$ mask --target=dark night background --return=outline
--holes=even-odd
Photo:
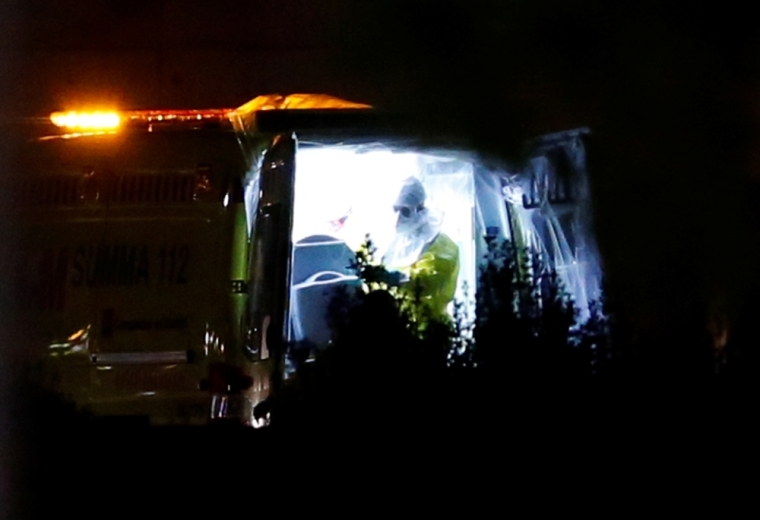
[[[43,114],[96,102],[126,108],[235,107],[263,93],[323,92],[409,114],[421,133],[445,133],[499,160],[516,160],[520,142],[538,134],[582,126],[590,126],[589,158],[598,235],[611,293],[633,323],[633,333],[660,363],[642,371],[634,386],[679,389],[665,401],[673,412],[696,403],[711,375],[703,359],[718,342],[727,353],[727,369],[747,397],[757,374],[756,318],[758,291],[758,189],[760,179],[760,51],[756,17],[738,2],[693,3],[685,7],[662,2],[555,1],[307,0],[190,2],[177,0],[1,0],[0,5],[0,118]],[[11,492],[8,461],[22,442],[21,430],[5,427],[0,430],[0,493]],[[8,366],[2,366],[2,424],[7,424],[17,398],[10,398]],[[700,416],[704,423],[733,427],[721,402]],[[708,460],[711,448],[703,444],[696,452]],[[729,343],[714,339],[729,330]],[[554,450],[573,449],[560,442]]]

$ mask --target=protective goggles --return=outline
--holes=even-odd
[[[399,213],[405,218],[409,218],[413,213],[418,213],[424,209],[424,205],[420,205],[416,207],[400,206],[394,206],[393,208],[394,212]]]

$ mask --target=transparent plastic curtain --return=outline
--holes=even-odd
[[[458,283],[454,301],[470,304],[474,301],[477,278],[475,228],[475,201],[474,168],[472,162],[455,157],[419,155],[420,176],[428,196],[428,206],[438,210],[443,214],[441,229],[459,248],[460,266]],[[474,305],[469,305],[470,318],[474,318]]]
[[[585,163],[585,152],[581,138],[577,135],[543,149],[531,159],[524,170],[514,171],[476,169],[475,181],[476,191],[476,226],[478,230],[478,258],[484,262],[486,247],[484,237],[488,235],[512,240],[534,253],[539,253],[547,266],[555,269],[565,290],[573,300],[579,312],[579,322],[588,320],[590,303],[601,298],[601,283],[602,273],[593,231],[590,194]],[[567,183],[562,185],[558,161],[566,161],[569,171],[565,172]]]
[[[569,141],[564,144],[563,149],[570,163],[574,177],[574,184],[577,200],[574,217],[576,222],[577,237],[575,253],[584,282],[584,290],[588,301],[597,301],[601,299],[603,289],[602,284],[603,274],[601,259],[594,234],[593,211],[589,181],[589,177],[586,165],[586,154],[581,137],[576,135],[575,139]]]
[[[294,242],[316,235],[334,237],[355,251],[368,232],[378,248],[378,258],[382,258],[394,234],[395,216],[392,207],[405,178],[415,176],[422,182],[427,195],[426,206],[442,217],[441,230],[455,242],[460,251],[460,273],[455,299],[460,302],[473,301],[477,284],[478,268],[485,257],[486,235],[515,240],[518,245],[541,254],[546,265],[556,269],[564,288],[574,300],[581,322],[588,318],[590,302],[601,297],[601,271],[593,233],[590,196],[582,141],[576,133],[544,145],[522,171],[486,170],[470,156],[453,153],[422,153],[403,150],[395,151],[380,145],[374,147],[330,146],[299,149],[293,236]],[[566,169],[568,200],[556,202],[556,184],[561,168]],[[251,203],[255,198],[255,179],[250,185]]]

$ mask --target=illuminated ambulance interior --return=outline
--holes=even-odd
[[[301,145],[296,156],[295,193],[292,234],[293,250],[291,275],[290,342],[319,348],[329,344],[334,335],[330,328],[329,305],[341,287],[357,291],[361,284],[350,264],[368,234],[376,248],[375,258],[392,271],[397,268],[388,264],[391,256],[398,257],[399,243],[400,202],[405,185],[415,178],[424,189],[425,216],[432,229],[424,239],[429,243],[443,233],[455,244],[459,265],[454,296],[446,310],[452,314],[454,301],[467,303],[468,319],[474,319],[474,303],[479,269],[487,252],[487,237],[512,239],[543,259],[547,267],[553,267],[579,311],[578,324],[589,318],[589,304],[600,297],[601,271],[591,225],[590,205],[582,137],[585,130],[576,130],[546,137],[539,142],[527,167],[519,171],[495,171],[486,169],[469,155],[458,153],[423,153],[389,147],[376,143],[369,145]],[[412,263],[421,251],[411,246],[411,258],[400,258],[399,265]]]

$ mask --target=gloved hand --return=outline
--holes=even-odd
[[[393,286],[397,287],[404,283],[408,282],[408,276],[398,271],[389,271],[387,274],[387,278],[386,282],[389,286]]]

